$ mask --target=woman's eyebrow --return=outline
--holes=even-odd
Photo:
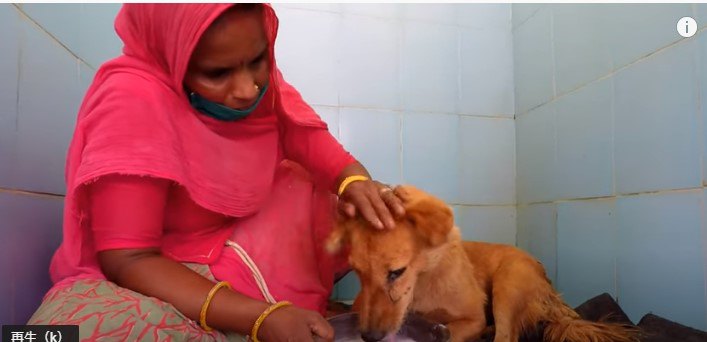
[[[267,45],[255,58],[251,59],[251,63],[253,61],[255,61],[264,57],[267,55],[269,48],[268,50]]]
[[[200,61],[197,63],[197,67],[202,70],[228,69],[247,64],[257,60],[267,55],[269,49],[266,45],[256,56],[245,61],[237,63],[222,63],[205,60]]]

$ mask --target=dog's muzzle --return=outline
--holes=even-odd
[[[381,331],[366,331],[361,333],[361,335],[362,339],[366,342],[377,342],[382,340],[386,337],[386,333]]]

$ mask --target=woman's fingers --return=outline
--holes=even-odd
[[[360,181],[349,184],[339,201],[339,210],[345,215],[351,218],[358,214],[360,215],[374,227],[380,229],[387,228],[391,229],[395,227],[395,218],[400,218],[404,216],[405,211],[401,200],[390,187],[382,183],[375,181]]]
[[[320,317],[314,319],[310,326],[312,334],[315,337],[314,341],[325,341],[329,342],[334,340],[334,330],[332,326],[323,317],[319,316]]]
[[[402,218],[405,214],[405,210],[403,206],[402,201],[394,192],[390,187],[386,187],[381,190],[381,197],[385,202],[388,209],[398,218]]]
[[[374,185],[369,191],[369,195],[368,198],[371,203],[371,205],[375,210],[377,218],[385,224],[385,228],[391,229],[395,227],[395,221],[392,216],[390,212],[388,207],[382,197],[384,194],[379,188]]]
[[[356,207],[353,203],[343,200],[339,200],[338,206],[339,210],[339,212],[349,218],[351,218],[355,217],[356,213]]]

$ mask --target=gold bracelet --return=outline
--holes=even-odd
[[[209,306],[213,298],[218,290],[223,287],[232,288],[229,282],[225,281],[221,281],[214,285],[209,292],[205,301],[202,306],[200,313],[200,317],[199,322],[200,326],[206,331],[209,332],[213,330],[213,328],[209,327],[206,322],[206,314]]]
[[[341,196],[344,191],[349,184],[356,181],[364,181],[369,180],[369,178],[365,176],[361,175],[353,175],[345,178],[340,185],[338,192],[338,195]]]
[[[278,309],[283,307],[292,305],[292,303],[288,301],[281,301],[270,306],[259,316],[254,325],[252,329],[250,338],[254,342],[260,342],[257,336],[260,327],[265,319],[274,311]]]

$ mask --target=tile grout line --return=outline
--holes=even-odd
[[[60,199],[64,199],[65,195],[46,192],[42,192],[26,190],[8,188],[0,187],[0,194],[5,193],[15,195],[25,195],[29,196],[45,198]]]
[[[532,205],[553,204],[572,202],[599,200],[608,200],[625,198],[641,196],[679,193],[683,193],[695,191],[702,191],[707,190],[706,186],[695,187],[674,189],[655,190],[621,194],[604,196],[600,196],[576,198],[564,198],[551,200],[521,203],[516,204],[519,207],[527,207]]]
[[[400,109],[398,116],[399,132],[398,131],[399,154],[398,158],[399,168],[399,173],[398,175],[400,182],[405,182],[404,157],[405,148],[404,145],[404,119],[405,107],[403,104],[403,72],[402,68],[403,64],[403,54],[405,34],[405,21],[395,17],[394,21],[397,26],[396,32],[397,34],[397,38],[395,50],[395,56],[398,61],[396,66],[397,70],[397,77],[398,105]]]
[[[704,123],[705,119],[702,114],[704,109],[702,101],[702,89],[705,86],[700,77],[705,67],[699,57],[700,52],[700,42],[695,42],[695,55],[693,56],[696,70],[695,74],[697,75],[695,82],[697,91],[696,90],[697,107],[696,114],[698,137],[698,141],[703,141],[706,133],[704,129]],[[700,196],[701,200],[700,217],[701,215],[701,236],[704,261],[707,260],[707,221],[707,213],[705,213],[705,192],[703,191]],[[704,177],[705,171],[705,148],[704,144],[700,144],[700,153],[699,157],[700,163],[700,175],[701,183],[704,187],[705,181]],[[703,278],[705,286],[703,290],[705,297],[705,308],[707,311],[707,264],[703,268]],[[693,17],[697,17],[696,8],[697,4],[692,4]],[[707,315],[704,322],[707,324]]]
[[[513,31],[517,29],[523,25],[528,21],[534,17],[538,12],[547,7],[543,7],[545,6],[549,6],[547,4],[543,5],[542,5],[534,10],[528,17],[524,19],[514,27],[511,19],[511,30]],[[511,13],[513,13],[512,4],[511,6]]]
[[[455,103],[456,112],[461,112],[462,102],[462,62],[463,60],[461,51],[462,49],[462,45],[463,35],[461,27],[457,27],[456,32],[456,55],[457,59],[456,82],[456,105]]]
[[[495,207],[514,208],[517,206],[514,204],[473,204],[463,203],[445,202],[447,205],[455,207],[470,208],[476,208]]]
[[[616,165],[615,140],[616,134],[615,123],[616,125],[615,92],[615,78],[611,77],[609,86],[611,90],[610,109],[611,121],[610,119],[611,131],[611,156],[612,178],[612,185],[611,194],[615,199],[617,194]],[[618,241],[618,222],[616,222],[616,215],[612,215],[612,219],[615,223],[612,230],[613,236],[613,243],[612,247],[614,256],[613,259],[613,288],[617,303],[619,302],[619,281],[618,258],[618,249],[616,245]],[[612,68],[613,66],[613,60],[612,63]]]
[[[403,124],[404,117],[401,113],[397,115],[399,132],[398,133],[398,140],[399,146],[398,151],[399,155],[398,157],[399,167],[399,171],[398,176],[401,183],[405,182],[404,177],[404,173],[403,169],[404,165],[404,148],[403,139],[404,141]]]
[[[700,45],[699,40],[695,48],[696,52],[695,54],[696,80],[697,90],[696,94],[697,100],[697,112],[696,114],[698,122],[697,126],[698,132],[698,141],[704,141],[705,134],[704,125],[705,119],[703,113],[702,94],[702,90],[705,85],[701,80],[700,76],[705,67],[699,57]],[[700,196],[701,200],[701,206],[700,210],[703,257],[707,261],[707,219],[705,191],[703,191]],[[700,175],[701,183],[704,187],[706,181],[704,177],[705,173],[705,148],[704,144],[700,144],[701,153],[700,154],[700,162],[701,173]],[[704,287],[703,291],[705,298],[704,306],[707,313],[707,263],[703,267],[703,275]],[[697,18],[697,4],[691,4],[693,18]],[[707,327],[707,314],[705,317],[705,324]]]
[[[525,115],[543,106],[553,103],[562,98],[576,93],[593,84],[615,76],[617,74],[638,63],[642,62],[679,44],[688,42],[690,38],[681,38],[640,57],[634,61],[627,64],[604,75],[581,84],[577,87],[557,95],[550,100],[526,109],[519,113],[516,113],[516,117]],[[707,25],[698,31],[693,37],[695,37],[700,33],[704,31],[707,35]]]
[[[553,98],[557,98],[557,73],[555,43],[555,34],[554,30],[555,26],[554,22],[555,16],[554,14],[555,12],[552,7],[547,10],[551,12],[549,13],[550,19],[550,37],[551,45],[550,43],[551,63],[551,70],[552,84]]]
[[[436,112],[421,110],[412,110],[401,108],[386,108],[374,107],[345,105],[343,106],[327,104],[321,104],[313,103],[310,105],[315,107],[332,108],[345,109],[366,110],[377,111],[394,112],[407,113],[420,114],[443,115],[450,115],[455,116],[479,118],[492,119],[514,119],[514,114],[506,115],[491,115],[473,114],[469,114],[449,112]]]
[[[20,88],[22,76],[23,55],[24,49],[24,43],[26,40],[24,36],[24,30],[20,30],[20,23],[18,19],[16,22],[17,26],[16,29],[19,34],[19,39],[17,43],[18,52],[17,71],[16,96],[16,100],[15,127],[15,132],[19,132],[20,102],[21,97],[20,92]],[[13,4],[17,8],[17,4]]]
[[[559,268],[558,264],[559,254],[558,247],[559,249],[558,238],[558,209],[556,205],[552,208],[553,212],[553,220],[552,227],[553,231],[552,233],[554,237],[554,249],[553,247],[554,254],[553,259],[554,257],[554,273],[555,277],[554,282],[554,286],[557,287],[559,278]]]
[[[50,32],[42,26],[42,25],[29,15],[21,8],[16,4],[12,4],[16,9],[22,18],[31,23],[44,33],[50,37],[54,42],[62,47],[67,52],[73,57],[77,59],[95,70],[95,67],[79,56]]]

